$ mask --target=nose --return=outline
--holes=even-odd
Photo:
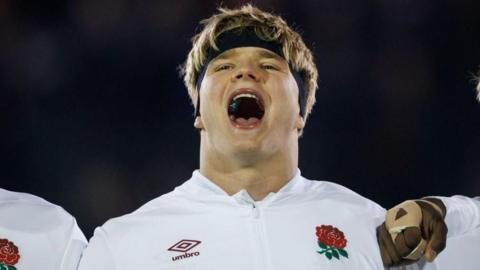
[[[260,75],[252,69],[250,68],[241,68],[235,73],[232,79],[233,81],[245,79],[250,80],[252,80],[256,82],[260,82]]]

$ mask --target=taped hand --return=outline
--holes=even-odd
[[[426,260],[430,262],[445,248],[446,243],[447,227],[444,221],[446,213],[446,207],[440,199],[432,198],[424,198],[419,200],[412,200],[406,201],[398,205],[387,211],[386,215],[385,222],[377,228],[377,238],[383,262],[385,266],[394,266],[405,265],[413,263],[425,256]]]

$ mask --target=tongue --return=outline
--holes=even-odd
[[[248,120],[240,117],[235,119],[235,123],[239,124],[237,125],[248,126],[253,125],[259,122],[259,119],[255,117],[250,117]]]

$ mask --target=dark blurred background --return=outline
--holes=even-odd
[[[192,170],[198,167],[199,137],[193,126],[192,108],[176,67],[185,60],[190,47],[189,38],[199,30],[196,22],[213,14],[219,2],[185,0],[161,1],[94,0],[50,1],[0,0],[0,186],[5,189],[33,193],[63,207],[76,217],[86,236],[91,237],[94,228],[110,218],[131,212],[146,202],[172,189],[190,177]],[[314,50],[320,78],[317,102],[300,143],[300,167],[307,178],[333,181],[351,188],[387,208],[403,200],[428,195],[480,195],[480,104],[476,103],[472,74],[477,72],[480,62],[480,0],[424,1],[254,1],[258,6],[281,15],[303,33],[305,41]],[[243,1],[223,1],[223,6],[236,7]]]

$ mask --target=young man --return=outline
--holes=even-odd
[[[12,192],[0,188],[0,270],[35,270],[39,269],[58,270],[76,270],[81,254],[87,243],[86,239],[78,227],[74,218],[63,209],[31,194]]]
[[[276,269],[384,269],[376,238],[376,227],[384,220],[385,210],[373,202],[341,186],[329,182],[311,181],[302,177],[298,168],[298,140],[313,105],[317,81],[317,71],[310,51],[299,36],[281,18],[247,5],[235,10],[221,9],[219,13],[204,21],[204,30],[193,39],[193,46],[185,65],[185,81],[196,110],[195,127],[200,130],[200,169],[195,171],[190,179],[173,191],[149,202],[133,213],[111,220],[96,230],[79,266],[79,270],[112,269]],[[420,263],[411,267],[423,267]]]

